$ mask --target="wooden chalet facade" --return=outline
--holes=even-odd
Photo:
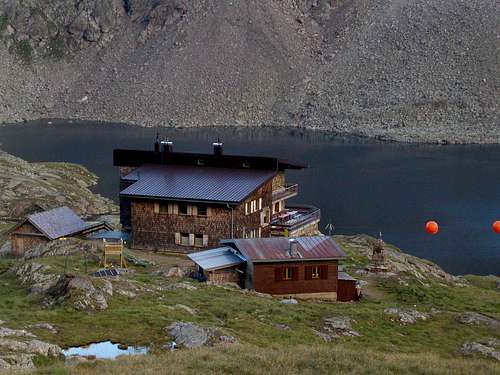
[[[104,231],[109,231],[113,229],[109,224],[101,222],[85,222],[73,211],[69,208],[64,206],[53,209],[28,215],[25,219],[9,231],[10,238],[12,245],[12,255],[19,257],[24,256],[25,252],[32,249],[37,246],[42,245],[52,241],[67,237],[84,236],[94,233]]]
[[[221,247],[188,255],[198,265],[198,279],[215,283],[236,282],[243,288],[253,289],[259,292],[282,296],[312,297],[343,301],[350,301],[359,299],[357,294],[356,281],[344,272],[338,272],[338,262],[346,255],[331,237],[323,236],[288,238],[281,237],[253,239],[233,239],[221,241]]]
[[[285,182],[285,170],[290,169],[303,169],[302,165],[292,164],[275,158],[246,156],[224,155],[222,142],[213,143],[213,154],[201,154],[173,152],[171,142],[157,140],[152,151],[114,150],[114,165],[120,168],[120,212],[122,228],[131,232],[131,247],[138,249],[190,252],[197,249],[215,247],[222,238],[255,238],[286,235],[299,231],[305,235],[316,233],[319,220],[319,210],[313,207],[302,206],[301,210],[286,207],[285,200],[298,194],[297,185],[287,186]]]

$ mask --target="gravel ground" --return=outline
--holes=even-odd
[[[247,1],[117,0],[50,0],[41,5],[36,0],[5,0],[0,7],[0,123],[42,118],[71,118],[130,123],[145,126],[269,126],[304,127],[406,142],[471,143],[500,143],[500,126],[498,104],[499,71],[498,56],[499,19],[498,6],[494,0],[266,0]]]

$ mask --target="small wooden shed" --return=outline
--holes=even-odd
[[[244,277],[244,265],[246,261],[243,257],[234,250],[229,247],[221,247],[215,249],[189,254],[188,257],[197,265],[196,278],[201,281],[207,281],[216,284],[222,284],[228,282],[236,283],[242,287],[243,287]]]
[[[42,245],[51,241],[66,237],[72,237],[82,235],[86,235],[94,232],[112,230],[112,228],[109,224],[101,222],[85,222],[73,211],[69,208],[64,206],[53,209],[29,215],[21,222],[9,231],[10,237],[12,244],[12,255],[21,257],[24,256],[25,252],[37,246]]]
[[[339,270],[338,275],[337,300],[342,302],[353,301],[358,301],[360,298],[360,291],[357,286],[357,280],[352,277],[345,272]]]

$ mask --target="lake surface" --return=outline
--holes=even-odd
[[[406,252],[434,261],[447,271],[456,274],[500,274],[500,235],[495,235],[491,229],[492,222],[500,218],[500,146],[490,145],[445,146],[431,145],[410,145],[341,137],[317,132],[306,132],[299,130],[207,128],[203,129],[161,129],[160,134],[173,140],[175,151],[212,152],[211,143],[219,137],[224,141],[224,153],[275,156],[310,165],[305,171],[287,171],[287,181],[299,183],[300,194],[292,202],[312,204],[322,209],[322,230],[327,223],[334,223],[336,234],[366,233],[375,236],[382,231],[385,241],[396,245]],[[117,201],[118,195],[118,172],[112,165],[112,149],[117,148],[151,148],[156,130],[122,125],[57,121],[49,126],[45,120],[23,124],[0,126],[0,148],[30,161],[68,161],[82,164],[102,178],[94,190]],[[425,222],[432,219],[440,222],[440,231],[435,237],[424,233]]]

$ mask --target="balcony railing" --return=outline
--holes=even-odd
[[[302,227],[311,223],[316,222],[320,220],[321,214],[320,209],[312,206],[295,206],[293,207],[287,207],[285,210],[278,214],[274,215],[271,224],[272,231],[277,232],[281,232],[286,229],[290,232],[294,231]]]
[[[298,184],[293,184],[291,185],[286,185],[286,186],[276,190],[272,192],[272,198],[273,202],[279,201],[280,200],[287,199],[297,195],[298,193]]]

